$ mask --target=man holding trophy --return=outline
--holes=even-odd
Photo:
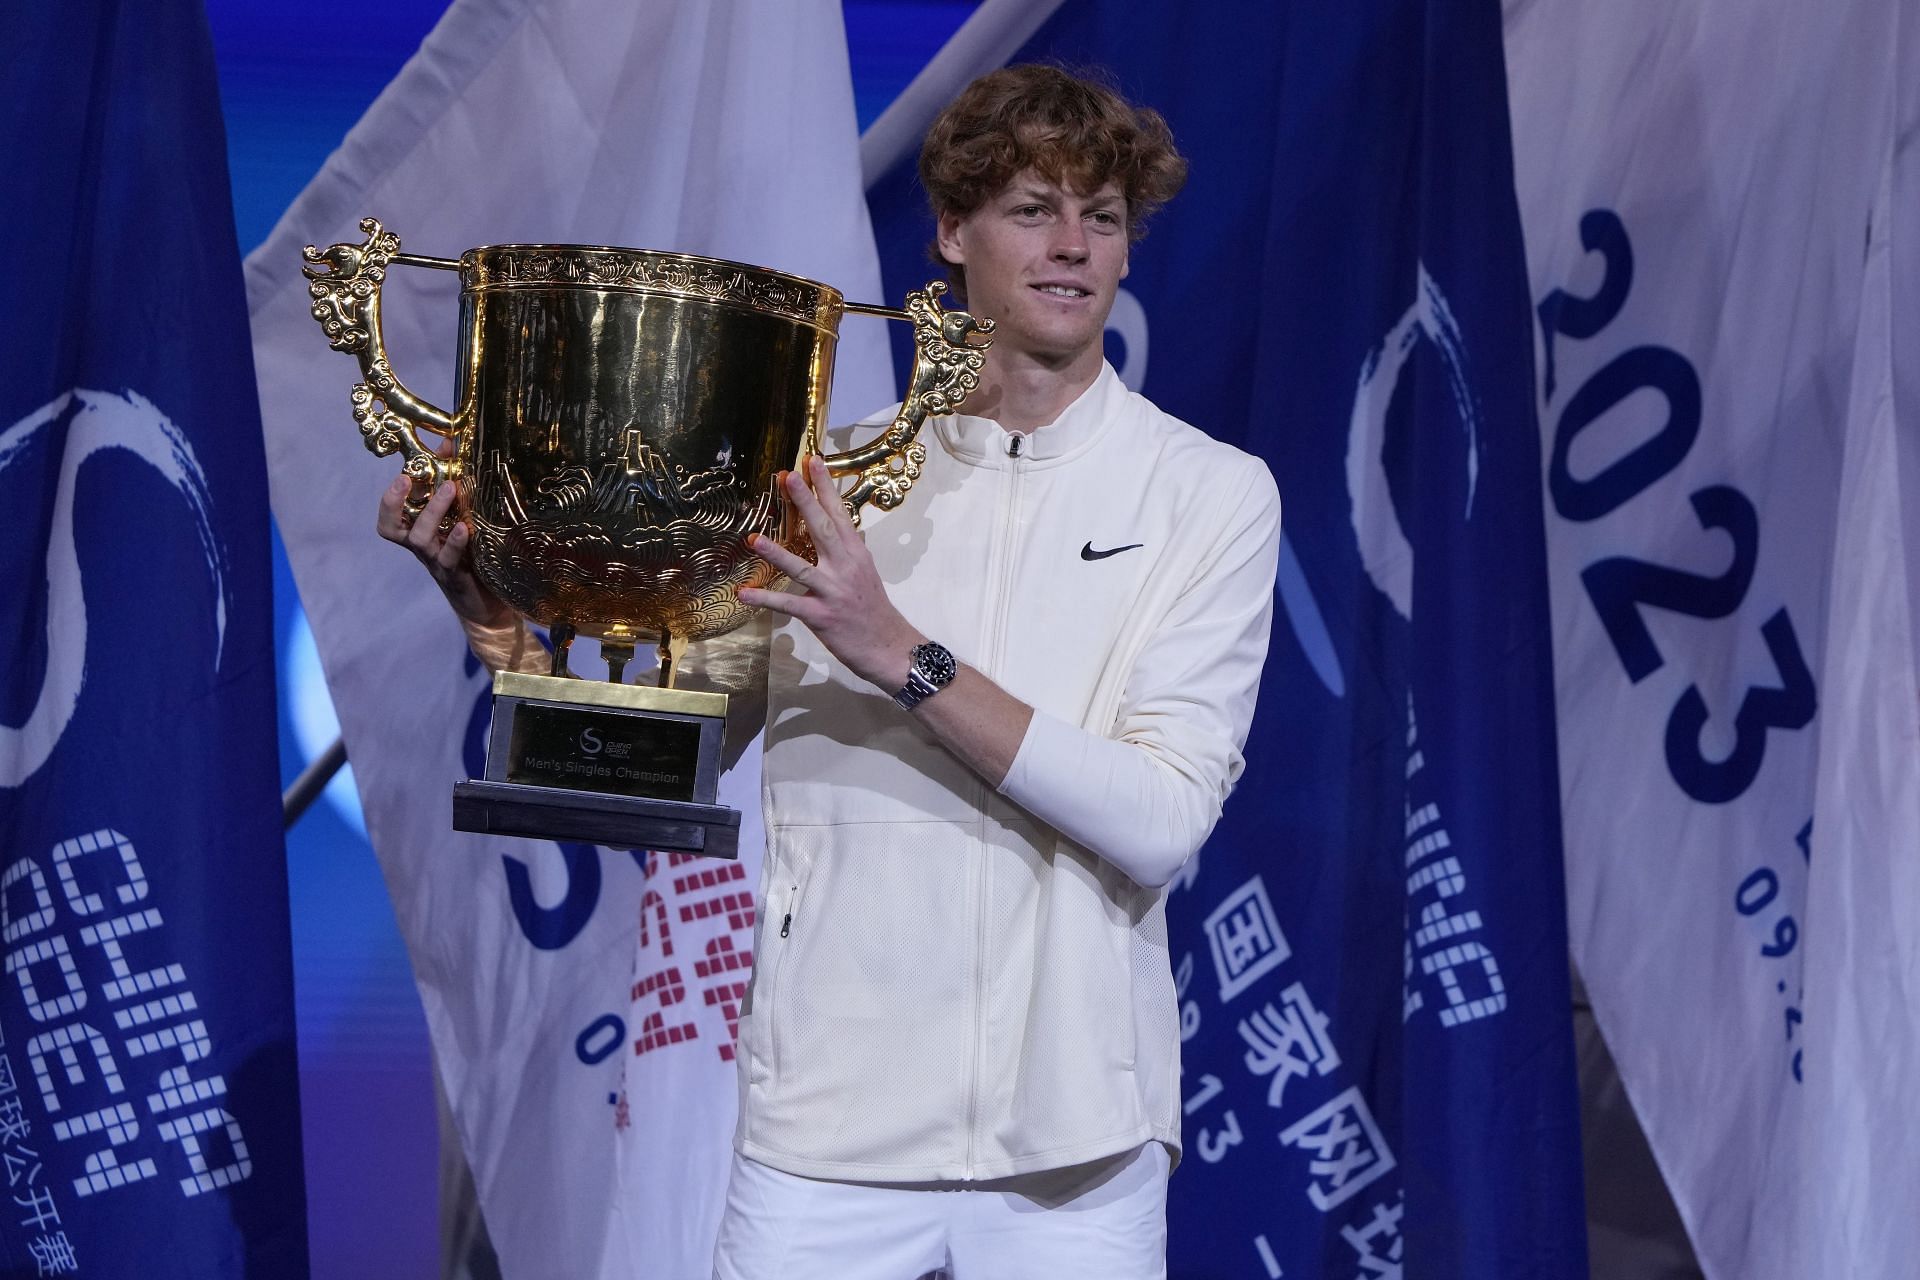
[[[1059,69],[1026,65],[977,79],[932,125],[919,165],[937,220],[936,246],[969,313],[994,321],[992,352],[962,411],[929,414],[924,455],[906,465],[912,501],[876,501],[855,519],[835,480],[856,472],[812,454],[776,479],[784,520],[737,538],[765,572],[733,581],[738,603],[774,613],[763,788],[767,837],[752,990],[740,1021],[741,1114],[715,1273],[726,1280],[907,1280],[944,1267],[956,1278],[1164,1275],[1166,1176],[1180,1149],[1179,1029],[1162,906],[1166,887],[1205,840],[1238,773],[1269,637],[1280,501],[1264,464],[1166,415],[1125,387],[1102,356],[1104,326],[1146,218],[1182,186],[1186,169],[1160,116]],[[421,558],[464,623],[476,653],[494,670],[547,670],[551,660],[472,567],[474,538],[449,481],[410,519],[405,475],[382,498],[378,531]]]

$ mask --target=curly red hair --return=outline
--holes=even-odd
[[[1180,191],[1187,177],[1187,162],[1176,149],[1169,128],[1159,112],[1132,105],[1102,81],[1052,65],[1026,64],[999,69],[974,80],[932,123],[920,154],[919,175],[937,218],[947,214],[966,217],[1007,186],[1017,174],[1030,168],[1050,181],[1080,193],[1092,193],[1112,180],[1126,197],[1128,237],[1138,242],[1150,217]],[[956,264],[946,263],[962,291],[965,278]],[[935,247],[932,257],[944,262]]]

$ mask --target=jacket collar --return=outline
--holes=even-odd
[[[1094,382],[1063,410],[1055,421],[1025,434],[1020,455],[1037,464],[1066,459],[1085,450],[1111,424],[1130,394],[1110,364],[1104,361]],[[1012,434],[991,419],[964,414],[935,418],[930,424],[943,447],[956,458],[975,464],[1002,465],[1008,458]]]

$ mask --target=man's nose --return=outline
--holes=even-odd
[[[1065,262],[1082,262],[1089,256],[1084,226],[1076,219],[1064,219],[1058,225],[1051,248],[1055,260]]]

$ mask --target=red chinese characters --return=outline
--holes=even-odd
[[[651,853],[647,863],[648,888],[641,902],[639,926],[640,949],[632,991],[635,1056],[700,1038],[703,1021],[722,1061],[733,1061],[740,1005],[744,998],[752,962],[752,934],[755,921],[754,892],[741,865],[687,855]],[[697,999],[689,1000],[683,964],[690,963]],[[679,933],[681,948],[676,960],[675,933]]]

